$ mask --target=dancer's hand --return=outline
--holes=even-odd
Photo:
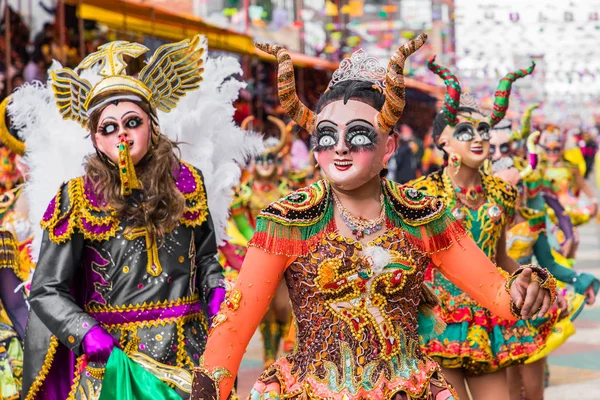
[[[593,283],[585,290],[584,295],[586,299],[586,304],[589,305],[593,305],[595,302],[596,298],[596,294],[595,292]]]
[[[552,297],[548,289],[541,289],[540,285],[537,281],[533,280],[533,272],[531,268],[525,268],[514,280],[510,287],[510,294],[515,305],[521,309],[521,319],[530,319],[537,313],[537,317],[542,317],[546,314],[550,307]]]
[[[564,319],[569,316],[569,314],[568,303],[566,299],[563,295],[559,293],[557,296],[557,305],[560,310],[559,319],[560,320]]]
[[[221,287],[217,287],[212,289],[209,295],[209,298],[207,308],[208,317],[212,321],[213,318],[219,311],[221,303],[223,302],[226,296],[226,289]]]
[[[82,348],[84,353],[87,357],[88,361],[92,362],[105,363],[107,362],[110,355],[115,347],[119,347],[119,343],[116,339],[100,326],[96,325],[89,330],[85,336],[82,343]]]

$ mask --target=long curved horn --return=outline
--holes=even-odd
[[[532,112],[540,106],[540,103],[536,103],[527,108],[523,116],[521,123],[521,134],[522,138],[527,138],[531,132],[531,116]]]
[[[406,101],[405,98],[405,88],[403,72],[406,58],[412,54],[422,46],[427,41],[427,35],[422,32],[419,36],[400,47],[392,56],[388,64],[386,79],[386,84],[384,92],[385,97],[385,101],[381,112],[377,114],[377,122],[379,130],[385,133],[390,133],[395,125],[402,116]]]
[[[279,45],[256,42],[255,46],[259,49],[276,57],[278,64],[278,93],[281,105],[289,116],[302,127],[312,134],[314,130],[316,122],[316,114],[301,102],[297,94],[296,89],[293,63],[286,49]]]
[[[511,92],[512,83],[518,79],[526,76],[532,73],[535,68],[535,64],[533,61],[532,64],[528,69],[522,69],[508,73],[505,77],[501,79],[494,96],[495,96],[492,114],[489,119],[490,124],[492,127],[499,123],[504,117],[508,108],[510,92]]]
[[[459,80],[449,69],[436,63],[435,62],[435,56],[427,61],[427,65],[430,70],[441,78],[442,78],[446,87],[446,92],[442,110],[449,125],[454,127],[458,122],[456,115],[460,104],[461,89]]]
[[[247,130],[248,125],[255,119],[255,117],[251,115],[249,115],[241,122],[241,126],[240,124],[242,130]]]
[[[265,151],[265,154],[271,154],[277,156],[285,147],[288,143],[288,139],[289,135],[286,125],[282,120],[273,116],[268,116],[267,119],[276,125],[280,131],[280,140],[278,145],[270,148]]]

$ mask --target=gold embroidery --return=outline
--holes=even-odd
[[[131,229],[123,235],[127,240],[132,240],[143,237],[145,240],[146,245],[147,265],[146,269],[149,274],[156,277],[161,275],[163,269],[159,259],[158,248],[155,235],[151,237],[145,227],[140,227],[138,228]]]
[[[30,388],[24,400],[33,400],[36,398],[37,394],[46,378],[49,372],[53,362],[58,346],[59,342],[56,336],[52,335],[50,339],[49,346],[40,371],[36,377]]]

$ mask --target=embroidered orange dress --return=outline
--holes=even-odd
[[[213,323],[204,357],[203,366],[195,370],[192,399],[225,399],[229,395],[245,349],[270,301],[282,276],[287,284],[298,329],[298,340],[294,352],[278,360],[263,373],[250,396],[251,399],[456,399],[453,390],[441,374],[440,366],[420,351],[418,310],[425,271],[431,260],[454,282],[499,314],[513,320],[506,281],[449,213],[442,202],[415,189],[382,180],[387,220],[387,231],[366,245],[341,236],[336,229],[330,185],[324,180],[293,193],[267,207],[257,218],[257,229],[238,280]],[[474,274],[464,274],[459,261],[463,256],[482,266]],[[269,391],[261,394],[261,386]]]

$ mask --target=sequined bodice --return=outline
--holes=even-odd
[[[308,255],[297,259],[288,268],[285,275],[298,328],[297,350],[286,358],[292,366],[292,372],[300,374],[299,380],[309,373],[334,385],[347,376],[350,382],[375,380],[383,373],[389,381],[401,377],[406,380],[423,366],[417,330],[417,309],[420,297],[420,288],[429,258],[419,251],[409,248],[400,229],[396,228],[366,245],[347,239],[334,232],[326,233]]]
[[[444,173],[443,178],[441,196],[445,203],[448,204],[455,218],[467,229],[468,233],[489,258],[493,260],[495,259],[498,240],[500,236],[499,234],[507,222],[506,206],[497,200],[497,197],[491,192],[499,189],[488,185],[484,185],[486,197],[484,203],[475,209],[470,208],[464,205],[458,198],[448,178]]]

